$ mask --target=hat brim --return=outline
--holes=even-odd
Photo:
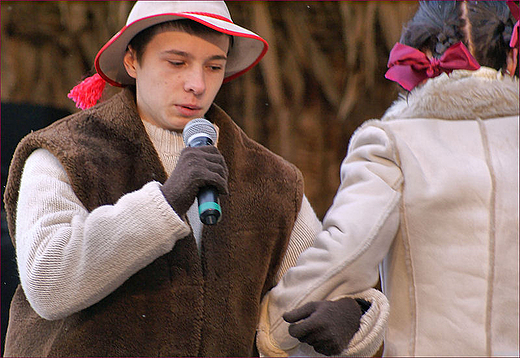
[[[257,64],[269,49],[266,41],[256,34],[231,22],[203,15],[190,13],[168,13],[143,18],[125,26],[104,45],[98,53],[95,60],[95,67],[100,76],[111,85],[120,87],[134,84],[135,80],[127,74],[123,61],[128,45],[134,36],[144,29],[163,22],[184,19],[191,19],[217,31],[234,37],[233,45],[228,54],[224,82],[230,81],[246,72]]]

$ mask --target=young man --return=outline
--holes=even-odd
[[[421,1],[416,13],[403,29],[400,42],[391,51],[387,76],[409,91],[394,102],[381,119],[370,119],[355,131],[340,170],[341,182],[333,204],[323,219],[323,231],[317,235],[314,246],[303,253],[297,263],[263,301],[269,306],[262,310],[263,334],[270,336],[271,346],[288,346],[294,340],[283,327],[279,315],[298,303],[324,299],[344,288],[357,292],[372,287],[380,275],[382,287],[390,302],[391,308],[384,344],[384,356],[407,357],[434,357],[519,356],[519,124],[518,36],[518,6],[514,14],[503,1]],[[303,342],[309,337],[294,333],[288,332]]]
[[[158,1],[138,1],[129,16],[126,26],[103,47],[96,58],[97,75],[74,90],[73,95],[84,109],[95,103],[104,81],[126,88],[107,101],[66,118],[28,136],[21,142],[13,159],[5,199],[11,233],[16,249],[21,282],[13,298],[5,356],[249,356],[255,354],[255,338],[261,300],[303,251],[311,244],[321,225],[303,193],[303,178],[297,168],[248,138],[213,101],[223,83],[245,72],[257,63],[267,51],[267,43],[257,35],[234,24],[224,2]],[[216,146],[186,147],[181,133],[189,121],[203,116],[212,123],[218,133]],[[199,189],[212,185],[219,193],[223,216],[217,225],[203,225],[199,220],[196,197]],[[362,312],[356,304],[350,317],[356,329]],[[92,89],[95,98],[86,98]]]

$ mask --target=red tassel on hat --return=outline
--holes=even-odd
[[[106,84],[105,80],[97,73],[92,76],[87,78],[77,85],[68,93],[67,97],[71,99],[75,102],[77,107],[83,110],[94,106],[98,101],[101,97]]]

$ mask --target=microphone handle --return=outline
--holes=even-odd
[[[222,215],[220,204],[219,206],[218,192],[216,188],[212,186],[200,188],[199,193],[197,194],[199,214],[200,219],[203,224],[208,225],[213,225],[217,223],[220,219]],[[214,145],[210,138],[204,137],[200,137],[190,141],[189,146],[192,147],[197,147],[209,145]]]
[[[200,189],[198,195],[197,194],[200,221],[207,225],[214,225],[220,220],[221,216],[221,209],[216,188],[209,186]]]

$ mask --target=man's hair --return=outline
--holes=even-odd
[[[505,1],[421,1],[417,12],[411,20],[404,27],[400,42],[404,44],[418,49],[422,51],[429,50],[435,58],[440,58],[447,48],[458,42],[463,42],[477,60],[480,65],[490,67],[499,70],[505,69],[507,56],[510,50],[509,44],[513,28],[516,21],[510,12]]]
[[[189,34],[196,35],[212,34],[216,35],[226,35],[213,29],[194,21],[187,19],[168,21],[157,24],[143,30],[133,37],[128,46],[135,50],[137,62],[140,64],[147,45],[156,34],[166,31],[173,30],[185,32]],[[233,37],[228,35],[230,38],[230,49],[233,43]]]

